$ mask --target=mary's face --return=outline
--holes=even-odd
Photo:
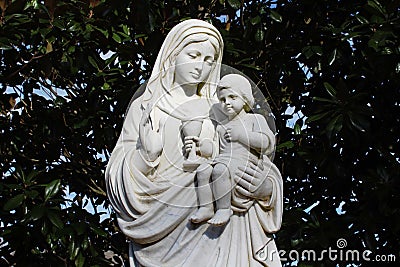
[[[177,55],[175,63],[175,82],[181,85],[194,84],[199,84],[207,79],[214,65],[215,57],[216,52],[210,41],[203,41],[205,42],[193,43],[188,45]]]

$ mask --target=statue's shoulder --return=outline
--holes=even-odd
[[[247,113],[246,116],[247,119],[252,121],[255,122],[259,122],[257,123],[264,122],[264,120],[266,124],[266,119],[263,115],[256,113]]]

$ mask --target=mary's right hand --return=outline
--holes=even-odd
[[[149,103],[144,111],[143,111],[141,120],[139,124],[139,139],[141,146],[141,152],[145,159],[149,161],[154,161],[158,158],[161,153],[162,149],[162,145],[161,138],[160,134],[152,129],[150,113],[152,107]]]

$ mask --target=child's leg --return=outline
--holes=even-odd
[[[199,202],[199,208],[196,213],[191,216],[190,219],[193,223],[199,223],[205,221],[209,219],[214,215],[213,204],[213,197],[210,182],[212,171],[212,166],[208,164],[203,164],[198,167],[197,176],[197,180],[198,184],[196,189],[197,191],[197,195]]]
[[[226,224],[229,220],[232,214],[231,205],[231,184],[229,171],[224,164],[216,164],[213,169],[212,174],[212,186],[214,198],[216,200],[216,204],[217,210],[215,216],[209,220],[208,219],[208,223],[215,225],[222,225]]]

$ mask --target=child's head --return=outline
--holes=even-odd
[[[242,98],[245,104],[244,107],[245,112],[249,112],[254,104],[255,101],[253,96],[250,82],[243,76],[238,74],[229,74],[224,76],[223,76],[220,81],[217,88],[217,94],[219,98],[220,96],[221,91],[225,89],[229,89],[235,92],[238,96]]]

